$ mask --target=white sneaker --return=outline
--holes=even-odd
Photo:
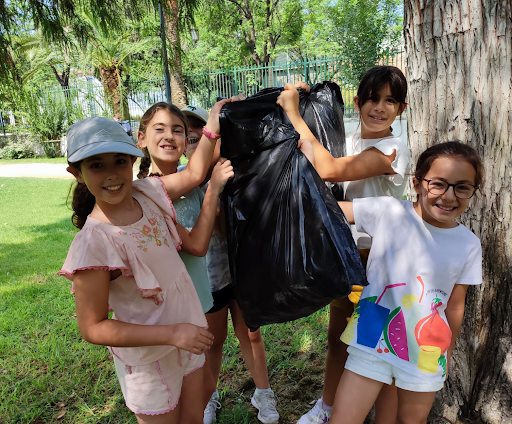
[[[215,391],[212,395],[204,411],[204,413],[203,424],[211,424],[215,422],[216,420],[216,410],[221,408],[221,405],[219,401],[219,396],[217,391]]]
[[[322,406],[323,401],[321,397],[315,405],[308,413],[304,415],[298,420],[297,424],[321,424],[326,423],[330,421],[331,415],[332,410],[326,411]]]
[[[276,409],[276,405],[277,401],[276,396],[271,389],[267,392],[257,393],[256,390],[251,400],[252,405],[259,411],[257,417],[260,422],[267,424],[278,423],[279,419],[279,415]]]

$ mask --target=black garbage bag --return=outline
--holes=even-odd
[[[296,148],[299,136],[280,107],[274,104],[281,89],[267,89],[244,101],[226,104],[222,109],[220,120],[222,137],[221,154],[232,161],[236,176],[225,186],[224,195],[230,266],[235,294],[247,326],[253,331],[263,325],[294,320],[308,315],[329,303],[332,299],[347,296],[351,291],[352,285],[367,285],[364,270],[347,222],[334,197],[302,152]]]
[[[339,86],[332,82],[325,82],[315,84],[311,89],[309,94],[302,92],[300,94],[299,110],[301,115],[308,126],[317,139],[331,154],[335,158],[346,156],[346,145],[345,130],[343,118],[344,114],[344,104]],[[344,199],[344,194],[343,183],[340,182],[336,183],[326,182],[326,184],[331,190],[335,198],[340,201]]]

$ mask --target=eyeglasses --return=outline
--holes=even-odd
[[[455,196],[461,199],[470,199],[474,195],[476,191],[479,187],[468,183],[464,183],[450,184],[445,181],[437,179],[422,179],[428,183],[428,192],[434,195],[439,196],[444,194],[448,191],[449,187],[453,187],[454,192]]]

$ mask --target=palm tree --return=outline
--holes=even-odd
[[[31,22],[36,29],[40,29],[45,42],[61,42],[67,39],[66,26],[82,48],[87,44],[98,46],[106,52],[94,55],[87,49],[91,58],[100,70],[101,79],[106,91],[116,104],[116,98],[123,67],[130,53],[125,54],[125,50],[137,51],[140,46],[139,42],[129,44],[128,39],[124,34],[119,34],[128,15],[130,18],[142,16],[150,11],[156,12],[160,2],[165,14],[167,31],[171,56],[171,72],[173,76],[177,103],[186,102],[186,92],[183,82],[181,66],[181,48],[180,33],[189,30],[193,21],[193,15],[199,3],[197,0],[46,0],[0,0],[0,79],[7,77],[11,78],[15,74],[9,52],[13,32],[18,22]],[[81,10],[87,10],[94,23],[88,22]],[[65,84],[66,68],[63,75],[56,74]],[[110,33],[116,33],[109,42],[104,41]]]
[[[69,77],[71,72],[72,66],[78,66],[79,60],[79,43],[70,32],[65,40],[47,43],[43,38],[40,30],[36,32],[28,34],[21,39],[19,44],[25,55],[30,67],[27,71],[23,73],[22,78],[26,81],[33,77],[39,71],[48,67],[52,69],[57,81],[66,94],[69,84]],[[66,32],[70,31],[68,26]]]
[[[169,49],[171,50],[170,63],[171,79],[172,97],[173,103],[177,105],[181,108],[187,105],[187,99],[186,90],[183,79],[182,70],[182,62],[181,58],[182,50],[180,34],[184,31],[188,31],[191,27],[193,23],[193,16],[198,4],[198,0],[166,0],[165,7],[167,37],[169,41]]]
[[[93,15],[91,11],[83,12],[84,21],[89,25],[91,30],[88,45],[84,59],[84,63],[94,67],[99,73],[106,97],[113,108],[112,114],[123,114],[122,107],[123,98],[122,87],[122,77],[129,69],[128,61],[132,55],[143,51],[149,47],[158,43],[157,37],[149,37],[142,40],[135,40],[126,32],[118,32],[111,30],[107,30],[100,25],[100,20],[97,16]]]

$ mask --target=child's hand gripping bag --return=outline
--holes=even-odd
[[[247,325],[253,331],[263,325],[294,320],[308,315],[328,304],[332,299],[347,296],[351,291],[352,285],[367,285],[365,274],[349,226],[334,197],[302,152],[296,148],[299,135],[293,128],[281,108],[274,103],[282,89],[267,89],[244,101],[229,103],[222,108],[220,119],[222,139],[221,155],[231,160],[236,176],[225,186],[224,195],[230,264],[235,295]],[[329,117],[325,116],[319,115],[319,122]],[[315,104],[310,94],[308,101]]]

